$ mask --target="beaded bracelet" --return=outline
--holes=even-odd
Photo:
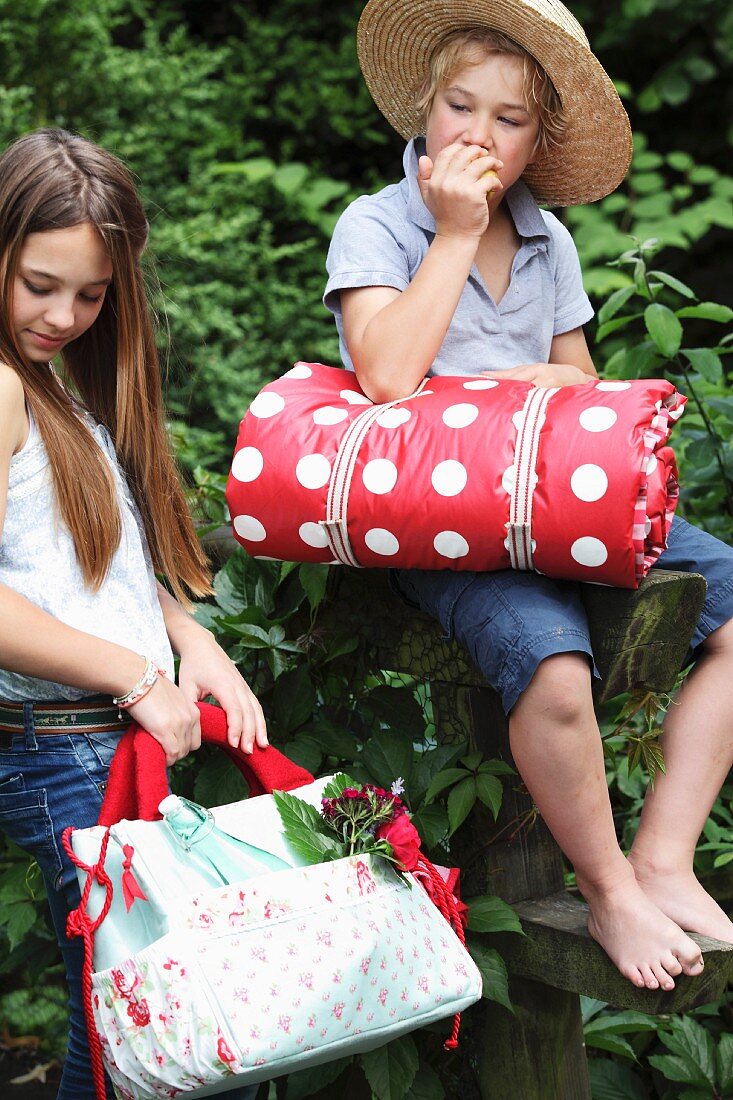
[[[113,697],[113,703],[120,708],[126,709],[135,704],[149,692],[158,679],[160,670],[153,663],[150,658],[145,657],[146,663],[144,672],[142,676],[132,688],[124,695],[117,697]]]

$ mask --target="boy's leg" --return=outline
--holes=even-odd
[[[586,617],[575,587],[532,574],[505,572],[490,574],[423,573],[419,571],[400,571],[395,584],[404,596],[439,619],[447,635],[461,640],[488,681],[500,693],[509,718],[512,748],[519,770],[557,842],[574,865],[591,909],[590,929],[625,976],[639,986],[672,988],[675,973],[698,973],[702,966],[699,948],[641,892],[616,840],[605,776],[601,742],[593,708],[590,668],[592,657]]]
[[[544,659],[510,714],[509,729],[514,760],[545,822],[575,870],[579,887],[590,907],[589,930],[625,976],[639,987],[672,989],[673,977],[682,972],[695,975],[703,969],[699,947],[643,892],[617,842],[606,781],[601,740],[594,714],[587,658],[582,653],[565,653]]]
[[[666,769],[646,796],[640,826],[630,854],[637,878],[647,893],[665,913],[686,929],[733,943],[733,923],[698,882],[692,871],[695,847],[711,807],[733,763],[733,549],[680,520],[675,520],[667,551],[659,562],[662,567],[702,572],[709,584],[705,606],[692,644],[701,655],[668,712],[662,740]]]

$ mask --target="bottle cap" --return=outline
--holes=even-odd
[[[175,812],[181,808],[181,799],[176,795],[172,794],[165,797],[160,803],[158,807],[159,812],[165,815]]]

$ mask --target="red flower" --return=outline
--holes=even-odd
[[[409,819],[406,814],[402,814],[393,821],[380,826],[376,835],[378,839],[385,839],[392,847],[394,856],[404,871],[414,870],[417,865],[420,848],[420,838],[416,829]]]

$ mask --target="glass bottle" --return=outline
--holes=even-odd
[[[187,859],[194,858],[201,873],[213,885],[226,885],[270,872],[290,869],[290,865],[280,858],[233,836],[216,825],[211,811],[185,798],[175,795],[169,795],[160,803],[159,808],[170,831],[185,852]]]

